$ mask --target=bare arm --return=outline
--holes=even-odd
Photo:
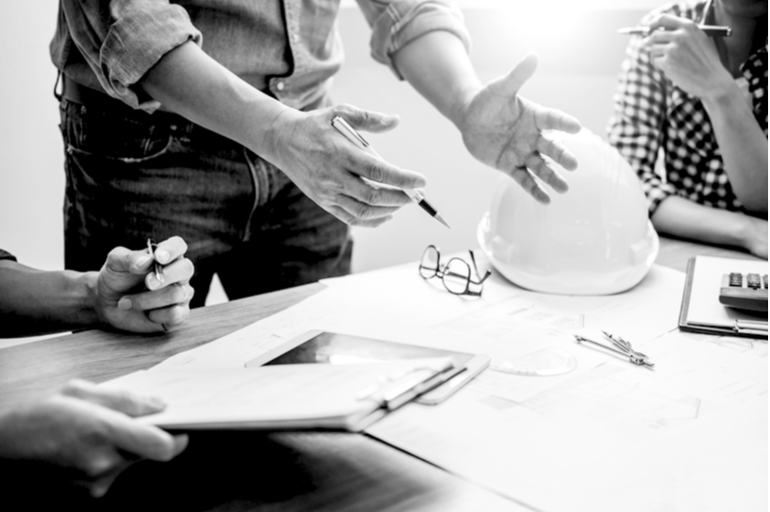
[[[661,202],[652,217],[652,221],[658,231],[684,238],[693,239],[715,244],[735,246],[743,248],[755,255],[764,258],[768,258],[768,224],[766,220],[758,219],[741,213],[708,207],[677,196],[670,196]]]
[[[193,273],[192,263],[182,256],[188,247],[180,237],[174,237],[160,243],[156,252],[157,261],[163,265],[163,282],[158,282],[151,271],[154,259],[145,251],[130,251],[125,248],[117,248],[111,251],[104,266],[99,272],[47,271],[38,270],[10,260],[0,261],[0,334],[4,336],[20,336],[48,333],[94,326],[101,324],[128,331],[147,332],[168,330],[183,322],[189,314],[189,303],[194,293],[188,282]]]
[[[650,26],[666,28],[653,33],[646,43],[650,50],[655,65],[663,71],[672,82],[693,96],[700,98],[709,115],[722,155],[725,169],[736,196],[749,211],[766,214],[768,205],[768,143],[763,131],[730,74],[723,66],[713,43],[694,23],[689,20],[666,15],[659,18]]]

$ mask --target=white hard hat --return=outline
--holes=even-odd
[[[549,206],[538,203],[509,177],[502,178],[495,191],[490,209],[481,220],[477,232],[479,245],[497,270],[510,281],[522,287],[540,292],[579,295],[610,294],[624,291],[639,283],[653,264],[659,249],[659,238],[649,219],[645,197],[637,177],[629,165],[615,149],[586,129],[575,135],[565,135],[560,139],[578,161],[578,169],[573,172],[561,170],[557,164],[551,164],[569,181],[569,192],[553,196]]]

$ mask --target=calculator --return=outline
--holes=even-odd
[[[719,297],[719,301],[724,305],[733,308],[752,311],[764,312],[768,312],[768,274],[762,275],[755,273],[750,273],[744,274],[736,272],[730,272],[732,273],[723,275],[722,280]]]

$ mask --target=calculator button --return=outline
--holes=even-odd
[[[754,289],[757,289],[761,288],[760,274],[748,274],[747,277],[747,287]]]
[[[766,289],[768,289],[768,276],[767,274],[763,276],[763,281],[765,290]]]
[[[738,273],[730,273],[729,276],[729,286],[743,287],[743,278],[742,274]]]

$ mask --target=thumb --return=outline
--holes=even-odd
[[[356,129],[374,133],[378,133],[388,131],[394,128],[398,125],[400,119],[398,116],[372,111],[360,109],[356,107],[348,105],[341,105],[335,109],[336,113],[342,117],[352,126]]]
[[[539,59],[535,53],[530,53],[519,62],[508,75],[498,81],[497,86],[501,89],[501,93],[505,95],[516,95],[521,88],[534,74],[537,68]]]
[[[81,380],[72,380],[66,384],[60,394],[76,398],[120,412],[132,417],[137,417],[159,412],[165,408],[165,403],[156,398],[139,396],[129,392],[100,386],[90,382]]]

